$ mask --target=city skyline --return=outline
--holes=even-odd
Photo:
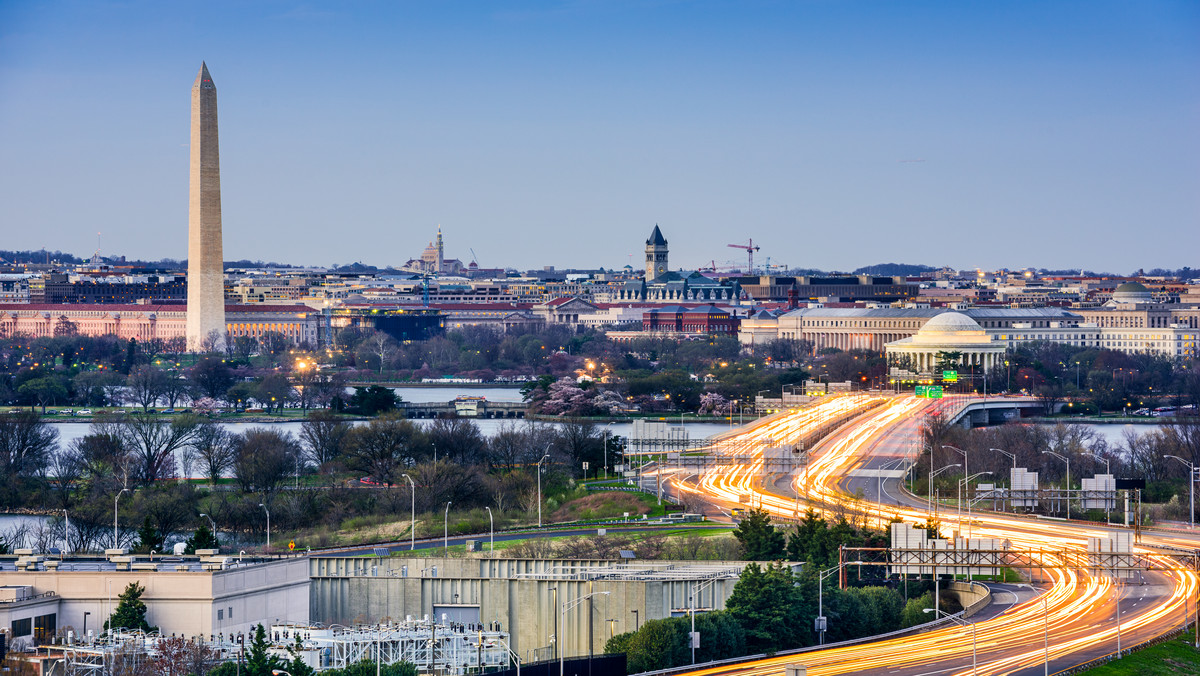
[[[1197,104],[1195,6],[1166,3],[1131,7],[1017,4],[1001,10],[964,9],[939,3],[901,10],[869,2],[851,6],[690,3],[676,6],[528,4],[498,11],[371,5],[348,12],[271,4],[170,10],[137,3],[124,9],[61,3],[0,8],[0,78],[10,93],[0,103],[0,179],[7,248],[85,251],[101,230],[105,249],[143,258],[185,257],[186,87],[202,58],[222,74],[226,256],[322,266],[358,261],[382,267],[418,253],[440,222],[448,234],[448,252],[486,267],[639,267],[644,234],[657,222],[671,241],[673,268],[746,261],[728,245],[755,238],[756,260],[800,268],[845,269],[886,262],[992,268],[1084,268],[1117,272],[1193,264],[1198,135],[1192,121]]]

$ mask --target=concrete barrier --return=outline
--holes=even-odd
[[[991,603],[991,591],[987,586],[976,582],[959,582],[955,581],[942,588],[941,593],[953,597],[963,608],[963,618],[969,618],[980,611]]]

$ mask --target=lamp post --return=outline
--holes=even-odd
[[[889,467],[898,465],[906,460],[906,458],[898,458],[890,462],[886,463],[878,469],[877,480],[877,500],[880,506],[879,509],[881,528],[883,527],[884,507],[882,489],[883,471]]]
[[[610,595],[611,591],[603,591],[599,592],[593,592],[577,598],[563,605],[561,610],[562,620],[562,627],[565,632],[566,619],[566,615],[568,611],[576,607],[586,600],[598,595]],[[561,643],[561,637],[556,636],[557,651],[559,656],[560,672],[559,676],[564,676],[565,668],[565,657],[563,647]],[[591,650],[592,638],[590,630],[589,631],[589,654]],[[589,629],[591,625],[589,621]]]
[[[216,528],[215,523],[211,516],[205,513],[200,513],[199,516],[205,518],[209,521],[211,529],[215,537],[216,532]]]
[[[933,501],[933,490],[932,479],[938,474],[951,468],[961,467],[963,465],[955,463],[943,467],[931,473],[929,477],[928,498],[927,505],[928,503],[927,512],[931,517],[933,511],[932,507]]]
[[[1013,465],[1013,470],[1016,470],[1017,458],[1015,454],[998,448],[990,448],[987,450],[998,452],[1012,459]],[[1011,507],[1012,498],[1011,493],[1012,487],[1011,485],[1012,477],[1010,474],[1010,487],[1009,502]]]
[[[1167,458],[1174,458],[1187,466],[1189,470],[1189,493],[1190,499],[1189,508],[1189,528],[1194,529],[1195,524],[1194,513],[1195,515],[1194,502],[1194,489],[1196,477],[1196,466],[1189,461],[1179,456],[1167,454],[1163,456]]]
[[[933,612],[936,613],[935,617],[944,617],[950,619],[960,626],[970,626],[972,634],[972,673],[978,675],[977,660],[977,650],[976,629],[974,623],[965,621],[956,614],[950,614],[935,608],[924,608],[922,612],[927,613]]]
[[[615,423],[610,421],[604,428],[604,474],[606,481],[608,478],[608,469],[607,446],[609,431],[609,427]]]
[[[119,499],[123,493],[131,491],[127,488],[124,488],[117,492],[114,498],[114,534],[113,547],[114,549],[119,547],[118,516],[118,505]]]
[[[1049,663],[1048,640],[1048,594],[1042,593],[1043,608],[1044,616],[1044,676],[1049,676]],[[1037,593],[1037,590],[1031,585],[1026,583],[1018,585],[1029,589],[1031,593]]]
[[[410,551],[415,550],[415,482],[407,473],[401,474],[410,484],[411,497],[410,514]]]
[[[269,550],[270,548],[270,515],[269,510],[264,503],[260,503],[259,506],[262,507],[266,515],[266,549]]]
[[[494,557],[494,520],[492,511],[490,506],[484,506],[489,515],[489,558]]]
[[[1050,454],[1062,460],[1066,463],[1066,468],[1067,472],[1066,477],[1066,519],[1070,520],[1070,461],[1068,457],[1053,451],[1045,450],[1042,454]]]
[[[1085,452],[1082,454],[1088,455],[1104,462],[1106,467],[1104,475],[1111,476],[1110,463],[1109,459],[1103,457],[1093,452]],[[1109,496],[1105,490],[1104,499],[1106,518],[1106,524],[1110,521]]]
[[[538,505],[538,528],[542,528],[542,491],[541,486],[542,462],[549,458],[549,454],[547,453],[538,461],[537,465]]]
[[[444,547],[445,553],[448,557],[448,511],[453,501],[448,501],[446,504],[444,514]]]
[[[64,525],[63,546],[61,551],[63,555],[69,550],[69,519],[68,510],[64,509]]]
[[[819,573],[819,605],[816,629],[819,633],[819,644],[823,646],[826,629],[826,619],[823,614],[823,580],[835,571],[839,571],[843,566],[848,565],[862,564],[864,562],[860,561],[844,562]]]

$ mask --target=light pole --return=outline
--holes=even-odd
[[[1070,461],[1068,457],[1053,451],[1046,450],[1042,453],[1052,455],[1062,460],[1066,463],[1066,468],[1067,472],[1066,477],[1066,519],[1070,520]]]
[[[1093,452],[1084,451],[1083,454],[1088,455],[1104,462],[1106,467],[1105,475],[1111,477],[1110,463],[1108,459],[1101,456]],[[1104,501],[1106,516],[1106,523],[1110,522],[1110,513],[1108,492],[1104,491]]]
[[[930,518],[932,518],[933,508],[932,509],[933,497],[933,490],[932,479],[938,474],[951,468],[961,467],[963,465],[955,463],[943,467],[931,473],[929,477],[928,498],[927,505],[928,503],[927,512]]]
[[[264,503],[260,503],[259,506],[262,507],[266,515],[266,549],[269,550],[270,548],[270,515],[269,510]]]
[[[944,617],[950,619],[960,626],[970,626],[972,634],[972,673],[978,675],[977,660],[977,650],[976,629],[974,623],[965,621],[956,614],[950,614],[935,608],[923,608],[924,613],[936,612],[935,617]]]
[[[1044,676],[1049,676],[1049,663],[1048,640],[1048,593],[1042,593],[1044,617]],[[1019,586],[1028,588],[1033,593],[1037,592],[1033,586],[1029,584],[1020,584]]]
[[[965,486],[968,490],[967,503],[968,501],[967,537],[970,538],[971,514],[971,509],[972,505],[969,490],[969,482],[974,479],[984,475],[990,475],[994,473],[988,471],[984,471],[966,477],[958,481],[959,496],[958,515],[961,529],[961,504],[963,487]]]
[[[537,466],[538,504],[538,528],[542,528],[542,491],[541,486],[542,462],[549,458],[549,454],[547,453],[538,461]]]
[[[883,471],[887,468],[893,466],[905,461],[907,458],[898,458],[881,466],[877,475],[877,499],[880,505],[879,510],[880,521],[882,530],[884,522],[883,519],[884,515],[883,513],[884,507],[882,489]]]
[[[415,482],[407,473],[401,474],[410,484],[411,497],[410,516],[410,551],[415,550]]]
[[[200,513],[199,516],[205,518],[209,521],[211,529],[215,538],[216,530],[215,522],[211,516],[205,513]]]
[[[561,612],[562,618],[562,628],[565,633],[566,617],[567,612],[579,605],[584,601],[598,595],[610,595],[611,591],[603,591],[599,592],[593,592],[577,598],[567,603],[563,604]],[[559,655],[560,671],[559,676],[564,676],[565,666],[565,657],[561,637],[556,636],[557,651]],[[591,650],[592,638],[590,630],[589,633],[589,654]]]
[[[445,555],[449,555],[448,548],[448,510],[452,503],[450,500],[446,504],[444,514],[444,545]]]
[[[1016,470],[1017,458],[1015,454],[998,448],[990,448],[987,450],[998,452],[1012,459],[1014,472]],[[1012,498],[1011,494],[1012,488],[1011,484],[1012,480],[1012,475],[1010,475],[1009,502],[1010,509],[1012,506]]]
[[[816,628],[819,633],[819,644],[823,646],[826,629],[826,619],[823,614],[823,580],[835,571],[839,571],[844,565],[860,565],[864,562],[860,561],[844,562],[819,573],[819,603],[818,616],[816,619]]]
[[[118,528],[118,505],[119,499],[123,493],[131,491],[127,488],[124,488],[117,492],[114,498],[114,533],[113,548],[115,549],[119,547]]]
[[[490,506],[484,506],[489,515],[489,537],[490,541],[489,546],[489,558],[494,557],[494,523],[493,514]]]
[[[1179,456],[1167,454],[1163,456],[1167,458],[1174,458],[1187,466],[1189,470],[1189,494],[1190,498],[1189,521],[1189,528],[1194,529],[1195,524],[1194,513],[1195,515],[1194,502],[1194,492],[1196,468],[1191,462]]]
[[[607,444],[609,433],[609,427],[615,423],[610,421],[604,428],[604,465],[605,479],[608,480],[608,469],[607,448]]]

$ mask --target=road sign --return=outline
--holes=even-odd
[[[927,397],[928,395],[927,393],[928,387],[924,385],[917,385],[915,388],[915,393],[914,393],[916,397]]]
[[[296,544],[294,540],[290,541],[289,541],[288,545],[289,551],[294,551],[296,546]]]
[[[954,383],[958,381],[958,375],[957,371],[951,370],[943,370],[943,381],[946,382]]]
[[[582,469],[586,471],[587,470],[589,469],[589,463],[587,462],[583,462],[582,465]]]
[[[943,398],[944,391],[942,386],[929,386],[927,390],[927,398]]]
[[[827,617],[823,616],[815,617],[814,624],[814,631],[819,632],[826,631],[827,627]]]

